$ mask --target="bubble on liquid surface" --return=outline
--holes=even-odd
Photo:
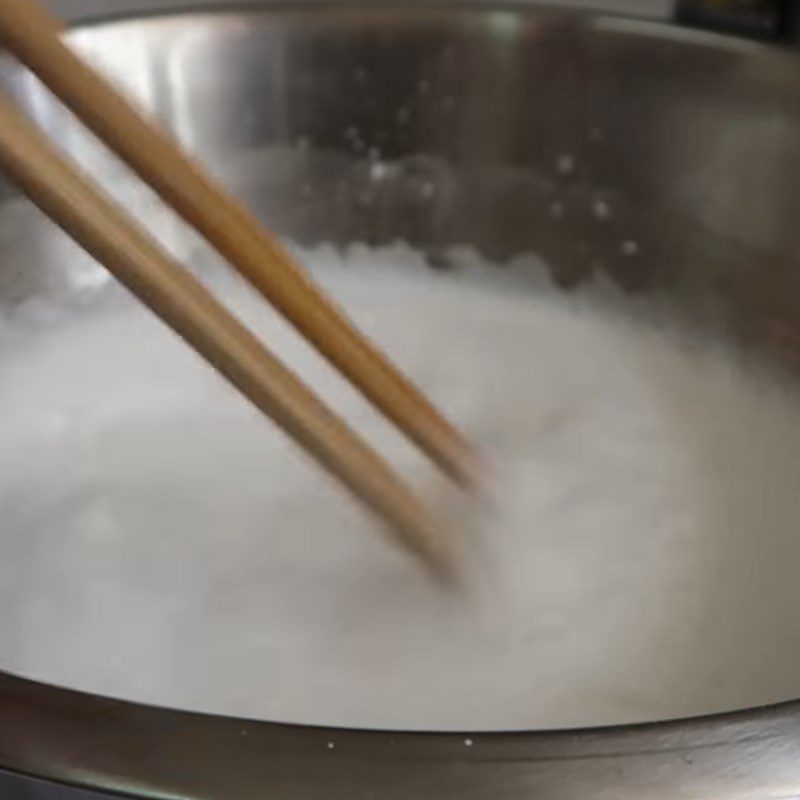
[[[558,157],[556,164],[557,172],[561,175],[565,176],[573,173],[576,166],[576,158],[571,154],[563,154]]]
[[[376,181],[380,181],[387,177],[390,168],[384,163],[379,161],[374,163],[370,166],[369,173],[371,178]]]
[[[436,191],[436,184],[432,181],[425,181],[420,188],[420,192],[421,196],[425,199],[431,199],[435,195]]]
[[[608,202],[599,198],[592,203],[592,212],[595,218],[599,220],[608,220],[612,215],[612,209]]]

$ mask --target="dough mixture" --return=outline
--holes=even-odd
[[[345,259],[324,248],[301,254],[350,313],[485,452],[493,465],[493,505],[468,502],[235,277],[215,278],[215,287],[299,373],[393,461],[463,537],[476,562],[469,596],[443,593],[407,554],[376,533],[380,525],[153,317],[98,272],[94,299],[76,311],[31,307],[0,320],[0,667],[58,684],[159,704],[284,721],[418,729],[498,729],[620,723],[731,709],[800,695],[799,531],[800,402],[779,380],[738,361],[721,346],[690,344],[661,326],[626,319],[603,305],[533,284],[530,262],[512,265],[496,280],[495,268],[472,261],[451,272],[430,272],[411,249],[398,246],[377,251],[355,248]]]

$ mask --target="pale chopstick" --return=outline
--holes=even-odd
[[[193,162],[171,137],[147,120],[105,80],[58,38],[63,25],[36,0],[0,0],[0,42],[46,84],[72,111],[270,301],[290,322],[387,416],[451,476],[468,487],[480,482],[478,460],[472,448],[438,411],[357,329],[291,258],[277,239],[263,228],[252,215]]]
[[[190,344],[263,412],[274,420],[366,504],[387,520],[405,543],[437,568],[446,567],[440,527],[412,491],[398,478],[384,460],[330,411],[191,275],[162,250],[159,245],[57,150],[5,95],[0,92],[0,166],[37,205]]]

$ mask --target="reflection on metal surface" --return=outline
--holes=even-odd
[[[761,357],[800,372],[800,202],[800,55],[645,23],[598,22],[590,16],[469,5],[441,7],[297,6],[219,15],[204,13],[92,27],[72,34],[77,46],[132,91],[272,226],[302,241],[385,243],[400,237],[424,248],[433,263],[445,267],[451,245],[469,243],[498,261],[531,249],[550,260],[554,280],[566,290],[599,274],[637,302],[654,297],[678,322],[716,331]],[[800,796],[800,709],[794,704],[718,718],[617,729],[552,733],[430,735],[334,731],[205,717],[90,697],[0,675],[0,766],[23,773],[148,796],[200,798],[549,798],[755,798]],[[43,296],[78,303],[91,288],[90,264],[38,215],[0,184],[1,309]],[[169,244],[179,244],[185,230],[29,78],[1,61],[0,76],[33,116]]]
[[[677,0],[677,19],[688,24],[694,24],[720,31],[769,39],[785,38],[793,33],[795,18],[795,0]]]

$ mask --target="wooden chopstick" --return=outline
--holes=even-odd
[[[63,25],[36,0],[0,0],[0,42],[43,81],[72,111],[270,301],[322,353],[389,418],[449,474],[463,485],[473,486],[480,481],[479,462],[472,448],[431,403],[366,339],[291,257],[275,237],[266,231],[244,207],[206,175],[200,165],[192,161],[171,137],[147,120],[105,80],[58,38]]]
[[[437,568],[447,568],[439,526],[414,493],[400,480],[382,458],[330,411],[298,378],[277,359],[194,278],[161,249],[159,245],[57,150],[8,98],[0,92],[0,166],[37,205],[191,345],[255,405],[273,419],[366,504],[391,523],[391,527],[411,549]]]

